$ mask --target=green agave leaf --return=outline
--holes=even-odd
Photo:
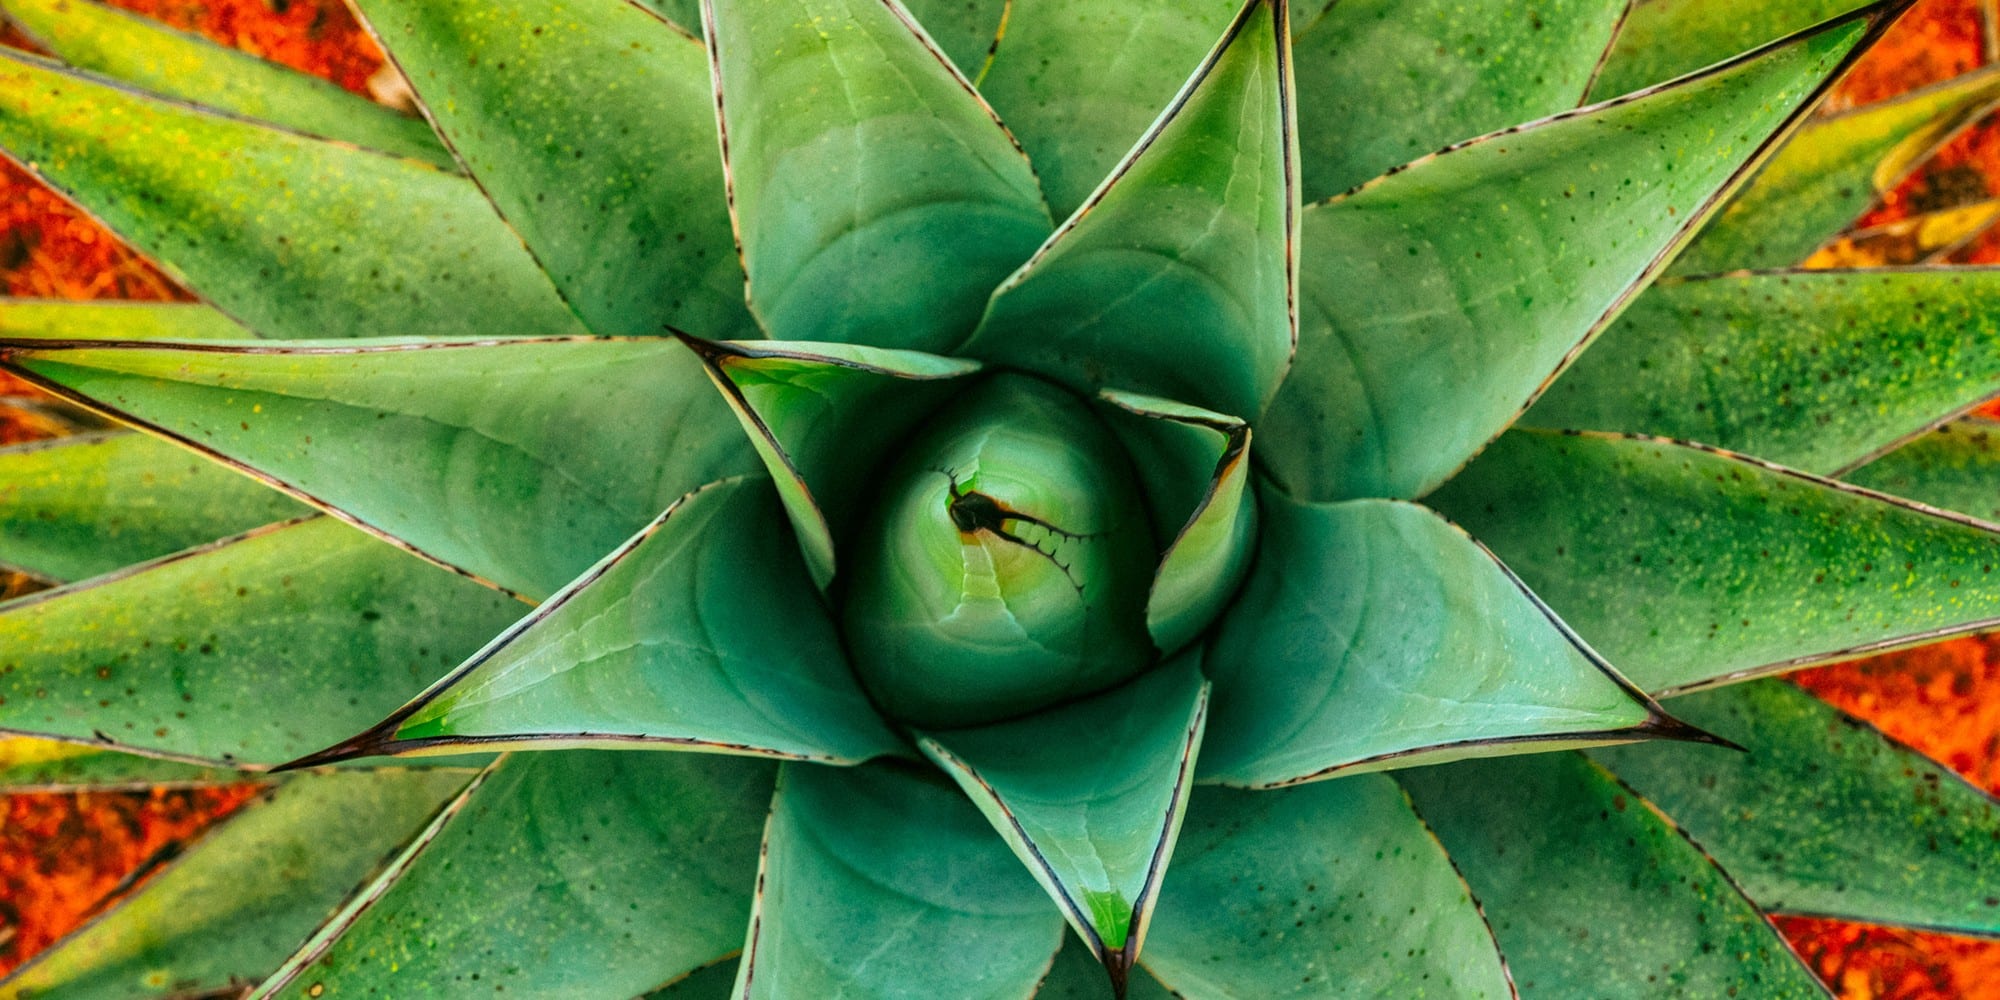
[[[1203,780],[1267,788],[1353,773],[1471,757],[1655,738],[1699,739],[1613,670],[1480,544],[1434,513],[1413,503],[1373,500],[1307,505],[1269,489],[1261,491],[1264,525],[1251,578],[1210,644],[1206,668],[1216,683],[1215,716],[1203,758]]]
[[[1840,232],[1950,136],[2000,99],[2000,70],[1984,70],[1889,101],[1837,116],[1807,122],[1697,237],[1672,266],[1673,273],[1692,274],[1750,268],[1788,267],[1804,261],[1817,247]]]
[[[1844,477],[1849,483],[2000,523],[2000,432],[2000,423],[1986,417],[1968,416],[1944,425],[1851,472]]]
[[[1649,0],[1632,4],[1591,90],[1590,101],[1604,100],[1692,72],[1779,37],[1872,5],[1866,0]],[[1891,4],[1898,14],[1908,3]]]
[[[756,469],[756,460],[690,351],[665,339],[527,338],[460,342],[294,343],[283,345],[62,345],[0,350],[0,361],[62,394],[185,443],[440,563],[536,599],[554,592],[640,529],[676,498],[707,482]],[[617,414],[618,420],[578,419],[588,414]]]
[[[1004,26],[979,88],[1028,151],[1054,214],[1060,218],[1073,214],[1142,137],[1230,24],[1240,0],[1007,0]]]
[[[1639,432],[1702,441],[1819,474],[1836,475],[2000,391],[2000,359],[1991,348],[2000,334],[2000,269],[1920,268],[1849,271],[1781,271],[1662,282],[1638,300],[1520,421],[1531,426]]]
[[[738,963],[732,959],[705,967],[645,995],[641,1000],[730,1000],[738,970]]]
[[[0,338],[66,340],[158,340],[169,341],[246,339],[252,332],[210,306],[191,303],[163,303],[113,300],[76,301],[0,298]]]
[[[213,108],[313,136],[341,141],[455,170],[452,158],[424,121],[377,104],[326,81],[192,35],[171,30],[150,19],[89,0],[3,0],[0,14],[42,47],[70,65],[134,85],[150,93]]]
[[[1432,500],[1481,539],[1595,649],[1641,687],[1659,696],[1992,628],[2000,622],[2000,593],[1986,581],[2000,563],[2000,534],[1990,525],[1712,449],[1638,437],[1520,431],[1506,435]]]
[[[1506,998],[1514,994],[1493,937],[1476,903],[1439,843],[1412,810],[1408,798],[1387,776],[1369,775],[1282,792],[1251,792],[1205,788],[1195,794],[1174,871],[1163,900],[1146,965],[1179,995],[1194,1000],[1233,998],[1417,997]]]
[[[1623,748],[1593,755],[1641,794],[1658,804],[1714,855],[1763,909],[1963,932],[2000,934],[2000,899],[1993,893],[2000,862],[2000,803],[1938,764],[1788,684],[1772,679],[1676,700],[1676,712],[1748,748],[1747,754],[1724,754],[1674,748]]]
[[[109,432],[0,448],[0,562],[54,580],[82,579],[308,512],[293,500],[165,441],[137,434]]]
[[[837,344],[761,342],[721,343],[683,338],[703,360],[775,482],[817,585],[824,590],[836,570],[834,538],[850,526],[863,499],[879,485],[880,466],[889,451],[904,443],[917,424],[963,386],[953,381],[981,369],[978,363],[913,352]]]
[[[1143,946],[1149,919],[1179,831],[1207,713],[1209,686],[1200,673],[1198,656],[1187,655],[1102,694],[1012,721],[928,735],[919,740],[922,750],[960,785],[1051,897],[1115,982],[1124,983]]]
[[[113,790],[145,790],[157,787],[186,787],[225,784],[246,780],[241,772],[118,752],[89,745],[27,737],[0,737],[0,794]]]
[[[1432,490],[1516,418],[1555,374],[1645,286],[1733,185],[1745,176],[1883,26],[1879,5],[1866,13],[1802,34],[1670,86],[1467,142],[1305,212],[1306,259],[1298,363],[1262,425],[1271,472],[1295,495],[1319,501],[1374,496],[1413,498]]]
[[[1029,369],[1091,392],[1106,387],[1136,390],[1250,417],[1260,414],[1286,375],[1296,337],[1297,150],[1294,142],[1285,4],[1249,0],[1229,30],[1152,127],[1075,214],[997,291],[966,351],[999,364]]]
[[[393,332],[445,337],[511,332],[576,334],[580,325],[512,232],[470,180],[417,162],[287,132],[130,91],[54,67],[31,55],[0,52],[0,149],[85,209],[223,311],[265,336],[343,337]]]
[[[95,579],[0,604],[0,730],[74,740],[202,763],[281,763],[365,726],[434,679],[521,613],[519,603],[466,579],[444,572],[330,518],[315,518],[272,526]]]
[[[1065,942],[1035,996],[1036,1000],[1103,1000],[1114,993],[1107,980],[1105,968],[1080,941],[1070,938]],[[1125,984],[1125,1000],[1175,1000],[1175,995],[1171,993],[1153,976],[1142,968],[1134,968]]]
[[[831,617],[819,603],[790,539],[771,527],[783,516],[775,493],[761,477],[723,481],[694,491],[435,685],[364,733],[293,764],[303,766],[374,754],[498,749],[508,746],[685,749],[853,763],[901,747],[874,711],[850,671]]]
[[[1626,0],[1542,0],[1481,5],[1474,14],[1456,0],[1339,0],[1294,28],[1305,200],[1327,198],[1456,141],[1575,108],[1580,102],[1625,10]]]
[[[249,996],[259,999],[461,995],[471,980],[482,993],[537,997],[633,996],[725,957],[740,941],[773,769],[767,762],[680,754],[573,751],[508,755],[497,761],[296,952]]]
[[[993,112],[899,5],[878,0],[764,0],[704,4],[732,209],[748,276],[751,306],[771,336],[783,340],[846,342],[935,351],[951,349],[972,332],[988,294],[1047,237],[1051,224],[1032,169]]]
[[[733,248],[706,55],[701,43],[629,2],[577,4],[556,0],[363,0],[358,6],[454,150],[589,328],[599,333],[654,335],[667,326],[715,337],[759,336],[744,300],[744,274]]]
[[[744,1000],[803,997],[890,999],[947,996],[969,1000],[1019,998],[1032,994],[1062,940],[1062,922],[1040,890],[959,791],[922,773],[887,764],[841,769],[786,763],[770,816],[749,931],[734,995]]]
[[[1241,419],[1155,397],[1107,390],[1100,397],[1111,404],[1112,425],[1132,455],[1157,527],[1179,526],[1155,574],[1147,606],[1148,629],[1158,649],[1176,652],[1191,643],[1215,621],[1237,589],[1250,565],[1258,510],[1249,494],[1251,430]]]
[[[1571,753],[1484,760],[1399,772],[1398,778],[1480,901],[1522,998],[1597,996],[1607,983],[1629,984],[1651,997],[1825,998],[1828,994],[1761,914],[1702,850],[1644,800],[1587,760]]]
[[[691,37],[699,38],[702,26],[702,20],[699,0],[631,0],[638,5],[651,11]]]
[[[127,899],[40,954],[0,984],[3,1000],[153,1000],[158,997],[221,995],[267,974],[357,885],[369,877],[385,855],[422,828],[428,818],[469,782],[470,772],[427,769],[298,775],[276,785],[193,843],[156,856],[159,870]]]
[[[919,23],[938,48],[946,54],[965,77],[977,84],[997,50],[1003,28],[1009,19],[1015,0],[904,0],[903,5]]]

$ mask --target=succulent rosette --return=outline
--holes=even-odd
[[[1995,273],[1933,269],[1808,272],[1794,266],[1918,156],[2000,94],[1982,73],[1848,116],[1812,116],[1819,100],[1904,4],[1577,0],[1536,3],[1016,0],[357,0],[424,112],[420,120],[84,0],[0,0],[17,27],[56,56],[0,55],[0,146],[196,291],[193,305],[0,304],[0,364],[122,427],[0,452],[0,558],[63,585],[0,606],[0,727],[53,742],[4,770],[10,786],[256,780],[268,793],[0,988],[5,997],[237,996],[862,997],[1819,996],[1765,914],[1798,912],[1979,933],[2000,932],[2000,809],[1942,769],[1769,675],[1854,654],[1990,629],[2000,620],[1994,453],[1973,422],[1939,426],[2000,389]]]

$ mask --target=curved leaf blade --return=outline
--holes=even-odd
[[[734,412],[778,490],[817,585],[824,591],[836,572],[834,537],[847,535],[888,453],[957,389],[953,381],[979,371],[978,363],[913,352],[837,344],[770,342],[719,343],[682,338],[701,357],[710,376]]]
[[[1461,140],[1572,109],[1579,104],[1627,6],[1626,0],[1573,0],[1484,6],[1474,16],[1454,0],[1340,0],[1295,30],[1304,199],[1310,202],[1337,195],[1392,168]]]
[[[1111,405],[1112,423],[1132,456],[1157,527],[1180,525],[1161,559],[1148,596],[1146,624],[1156,646],[1171,655],[1190,644],[1218,618],[1243,581],[1255,549],[1257,505],[1249,494],[1251,430],[1241,419],[1154,397],[1108,390],[1099,396]]]
[[[1991,348],[2000,335],[2000,269],[1781,271],[1662,282],[1637,301],[1520,420],[1528,426],[1643,433],[1699,441],[1818,474],[1836,475],[2000,391],[2000,359]]]
[[[766,0],[757,4],[704,2],[708,41],[723,135],[730,204],[748,277],[751,308],[774,339],[837,342],[933,351],[950,350],[972,332],[989,293],[1045,239],[1051,225],[1029,162],[981,98],[898,4],[887,0]]]
[[[1843,479],[1855,485],[2000,523],[2000,433],[2000,421],[1970,415],[1940,427],[1847,474]]]
[[[589,328],[604,334],[655,335],[667,327],[713,337],[759,336],[744,300],[744,272],[736,256],[725,199],[705,49],[698,41],[630,3],[571,4],[555,0],[363,0],[359,8],[459,158]]]
[[[757,852],[757,836],[771,788],[771,765],[742,759],[676,754],[576,751],[509,755],[496,762],[390,862],[387,870],[351,899],[275,973],[248,995],[259,1000],[457,993],[474,974],[481,990],[516,996],[633,996],[725,957],[740,939]]]
[[[519,616],[521,606],[507,597],[422,562],[330,518],[280,524],[71,586],[45,591],[0,606],[0,729],[227,766],[278,764],[369,724]]]
[[[900,749],[850,672],[834,623],[821,605],[792,544],[771,526],[783,513],[767,482],[760,478],[718,481],[679,500],[644,530],[473,655],[468,661],[368,731],[292,764],[295,768],[373,754],[574,747],[684,749],[851,763]]]
[[[1649,0],[1634,5],[1605,56],[1605,63],[1591,89],[1590,101],[1605,100],[1690,73],[1774,39],[1869,6],[1868,0]]]
[[[1606,983],[1646,984],[1665,995],[1691,997],[1825,998],[1827,993],[1761,914],[1702,850],[1638,796],[1578,754],[1545,754],[1461,763],[1398,773],[1398,777],[1481,903],[1523,998],[1563,998],[1600,993]]]
[[[2000,99],[2000,71],[1984,70],[1855,111],[1806,123],[1693,241],[1672,267],[1672,274],[1697,274],[1744,269],[1789,267],[1802,263],[1816,248],[1837,235],[1948,138]]]
[[[1990,525],[1711,449],[1645,438],[1516,430],[1431,499],[1490,547],[1596,649],[1640,687],[1661,696],[1803,666],[1985,630],[2000,626],[2000,592],[1983,582],[2000,566],[2000,531]]]
[[[691,352],[666,339],[522,339],[461,342],[312,343],[154,347],[142,344],[0,346],[0,361],[47,388],[197,449],[441,564],[537,599],[554,592],[645,525],[671,502],[699,485],[756,469],[756,461]],[[590,413],[619,413],[620,420],[577,420]]]
[[[404,333],[443,337],[488,335],[496,328],[518,333],[581,333],[578,322],[506,224],[469,180],[419,163],[233,119],[127,90],[54,67],[30,55],[0,53],[0,149],[96,217],[218,308],[264,336],[335,337]]]
[[[1264,525],[1251,578],[1210,644],[1205,666],[1216,683],[1215,714],[1203,760],[1203,779],[1263,789],[1353,773],[1464,758],[1655,738],[1701,738],[1668,716],[1608,665],[1481,545],[1433,512],[1408,502],[1363,500],[1328,505],[1300,503],[1269,489],[1261,491]]]
[[[1139,142],[1068,221],[996,292],[966,352],[999,364],[1027,368],[1085,391],[1129,389],[1252,417],[1260,414],[1286,376],[1296,338],[1298,189],[1285,4],[1249,0],[1216,47]]]
[[[904,0],[903,4],[941,51],[949,57],[962,75],[975,84],[979,83],[996,51],[1005,25],[1010,17],[1015,0]]]
[[[454,161],[423,120],[384,107],[326,81],[192,35],[177,32],[145,17],[89,0],[3,0],[0,11],[18,29],[69,65],[125,82],[158,95],[205,106],[320,138],[336,140],[454,170]]]
[[[734,995],[743,1000],[801,997],[931,998],[941,989],[966,1000],[1011,1000],[1032,994],[1062,940],[1062,918],[959,791],[919,773],[878,765],[843,769],[785,764],[764,839],[765,853]],[[866,963],[847,960],[857,949],[871,957]]]
[[[0,794],[121,790],[143,790],[160,787],[177,788],[229,784],[246,780],[241,772],[118,752],[94,746],[39,738],[10,736],[0,738]]]
[[[164,303],[115,300],[79,301],[0,298],[0,338],[19,339],[80,340],[84,339],[181,341],[246,339],[252,332],[210,306],[191,303]]]
[[[1747,895],[1765,909],[1963,933],[2000,934],[2000,900],[1992,894],[2000,864],[2000,802],[1950,771],[1789,684],[1771,679],[1675,700],[1677,713],[1747,748],[1747,754],[1723,754],[1663,747],[1604,750],[1591,755],[1671,815],[1741,883]]]
[[[1415,498],[1436,487],[1517,417],[1554,376],[1647,285],[1698,225],[1882,29],[1880,6],[1665,87],[1468,142],[1304,212],[1305,262],[1298,363],[1261,428],[1272,473],[1294,495],[1317,500],[1375,497]]]
[[[1209,688],[1194,656],[1163,665],[1113,690],[1016,720],[975,728],[932,733],[920,738],[921,749],[956,781],[1036,878],[1116,984],[1125,982],[1141,952],[1151,915],[1182,820],[1207,713]]]
[[[1514,995],[1497,946],[1472,895],[1437,840],[1413,812],[1407,795],[1385,776],[1368,775],[1304,788],[1258,793],[1204,787],[1194,795],[1172,880],[1167,884],[1146,965],[1179,995],[1196,1000],[1231,997],[1306,998],[1437,995],[1470,998],[1508,998]]]
[[[137,434],[110,432],[0,448],[0,562],[52,580],[70,581],[83,579],[309,512],[290,498],[164,441]]]
[[[182,996],[221,991],[264,976],[393,851],[472,778],[470,773],[428,769],[299,775],[278,784],[192,844],[122,902],[34,958],[0,984],[0,998],[10,1000],[153,1000],[171,991]]]
[[[1238,0],[1009,0],[1006,22],[989,68],[979,80],[979,89],[1021,141],[1032,161],[1054,215],[1061,219],[1074,213],[1147,131],[1241,8]]]

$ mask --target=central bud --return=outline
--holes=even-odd
[[[1155,656],[1143,621],[1155,550],[1152,531],[1121,446],[1090,409],[1066,391],[1027,376],[1005,374],[985,381],[946,408],[900,454],[852,551],[843,622],[860,677],[886,713],[919,726],[946,727],[997,721],[1108,687],[1146,668]]]

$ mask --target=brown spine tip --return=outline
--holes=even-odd
[[[1654,739],[1719,746],[1748,754],[1749,749],[1733,741],[1690,724],[1661,711],[1636,729]]]

